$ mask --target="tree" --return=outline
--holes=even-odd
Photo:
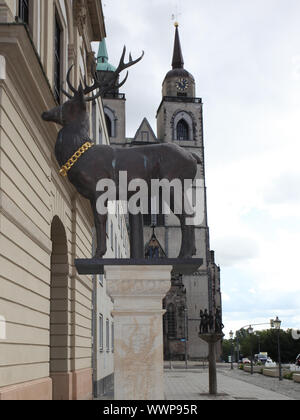
[[[251,335],[245,330],[240,330],[238,333],[239,342],[240,346],[240,352],[243,356],[247,357],[251,357],[251,348],[253,352],[253,355],[258,353],[260,348],[261,352],[267,352],[269,357],[274,361],[278,361],[278,353],[277,336],[278,332],[272,328],[268,330],[264,330],[259,332],[259,339],[256,335]],[[284,363],[294,363],[296,357],[300,352],[300,340],[294,340],[291,333],[291,330],[283,331],[285,330],[280,330],[280,339],[281,361]],[[258,338],[260,342],[260,346],[258,346]]]

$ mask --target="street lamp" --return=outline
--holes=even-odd
[[[277,329],[277,337],[278,351],[278,355],[279,373],[279,379],[281,382],[282,378],[282,371],[281,362],[280,345],[280,334],[281,320],[279,320],[278,315],[273,322],[273,324],[276,331]]]
[[[258,354],[260,354],[261,350],[260,334],[260,332],[258,331],[256,331],[255,334],[258,340]]]
[[[230,338],[231,342],[231,370],[233,370],[233,338],[234,334],[232,330],[229,333]]]
[[[251,325],[250,325],[248,329],[248,333],[250,336],[250,340],[251,356],[251,375],[253,375],[253,357],[252,340],[252,335],[254,331]]]
[[[240,353],[239,349],[240,351],[239,340],[239,336],[240,330],[236,331],[236,347],[237,361],[238,365],[240,361]]]

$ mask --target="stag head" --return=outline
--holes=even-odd
[[[46,121],[51,121],[64,126],[64,125],[86,118],[85,112],[86,110],[86,102],[92,101],[105,94],[113,89],[118,89],[126,83],[128,76],[128,71],[124,80],[120,83],[118,83],[119,76],[122,71],[134,65],[143,59],[144,53],[137,59],[133,61],[131,54],[129,54],[129,59],[128,64],[124,62],[126,51],[126,47],[124,47],[118,68],[107,77],[104,81],[100,81],[95,70],[93,74],[93,86],[88,86],[84,78],[84,88],[81,82],[77,90],[71,83],[70,76],[73,65],[69,68],[66,80],[70,90],[73,95],[70,94],[62,88],[62,92],[69,100],[62,105],[54,108],[51,110],[42,114],[42,118]],[[90,97],[86,97],[88,95],[98,89],[98,93],[94,94]]]

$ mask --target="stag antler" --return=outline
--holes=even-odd
[[[131,53],[129,55],[129,62],[125,63],[124,61],[126,53],[126,46],[124,46],[123,52],[121,57],[120,62],[115,72],[111,73],[105,80],[100,82],[96,74],[93,75],[94,82],[92,86],[87,86],[86,81],[85,82],[85,87],[84,91],[85,95],[90,93],[99,88],[99,92],[96,95],[86,99],[88,101],[94,100],[108,92],[113,88],[118,89],[123,86],[126,82],[128,78],[128,71],[124,79],[121,83],[117,83],[118,78],[121,72],[130,67],[136,64],[141,61],[144,56],[144,50],[141,56],[137,59],[133,61]]]
[[[71,71],[74,66],[74,65],[75,64],[71,65],[67,73],[67,79],[66,77],[67,83],[71,91],[76,95],[78,91],[73,87],[71,83],[70,78]],[[67,91],[63,89],[63,82],[61,88],[62,93],[68,97],[69,99],[73,99],[75,97],[71,95],[67,92]]]
[[[131,53],[129,55],[129,62],[125,63],[124,61],[126,53],[126,46],[124,46],[123,52],[121,57],[120,62],[115,72],[108,73],[108,77],[104,81],[100,81],[97,75],[97,72],[94,72],[93,77],[93,85],[88,87],[86,77],[84,77],[84,87],[83,91],[84,95],[87,95],[95,90],[99,89],[99,92],[95,95],[86,99],[86,101],[92,101],[103,95],[108,92],[112,89],[118,89],[123,86],[126,82],[128,78],[128,71],[124,79],[121,83],[117,83],[118,78],[121,72],[130,67],[136,64],[141,61],[144,56],[144,50],[141,56],[137,59],[133,61]],[[74,65],[72,65],[68,71],[66,80],[69,87],[75,96],[79,92],[71,85],[70,77],[71,71]],[[62,92],[70,99],[74,97],[62,88],[61,87]]]

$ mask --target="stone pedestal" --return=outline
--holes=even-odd
[[[162,310],[162,301],[171,287],[171,276],[172,266],[155,266],[105,266],[105,271],[108,293],[114,301],[114,339],[115,385],[115,400],[164,400],[163,354],[163,342],[162,317],[165,311]]]
[[[206,334],[199,334],[199,337],[203,340],[209,344],[209,394],[212,395],[217,395],[217,382],[216,359],[216,343],[221,340],[224,336],[223,334],[219,333],[208,333]]]

